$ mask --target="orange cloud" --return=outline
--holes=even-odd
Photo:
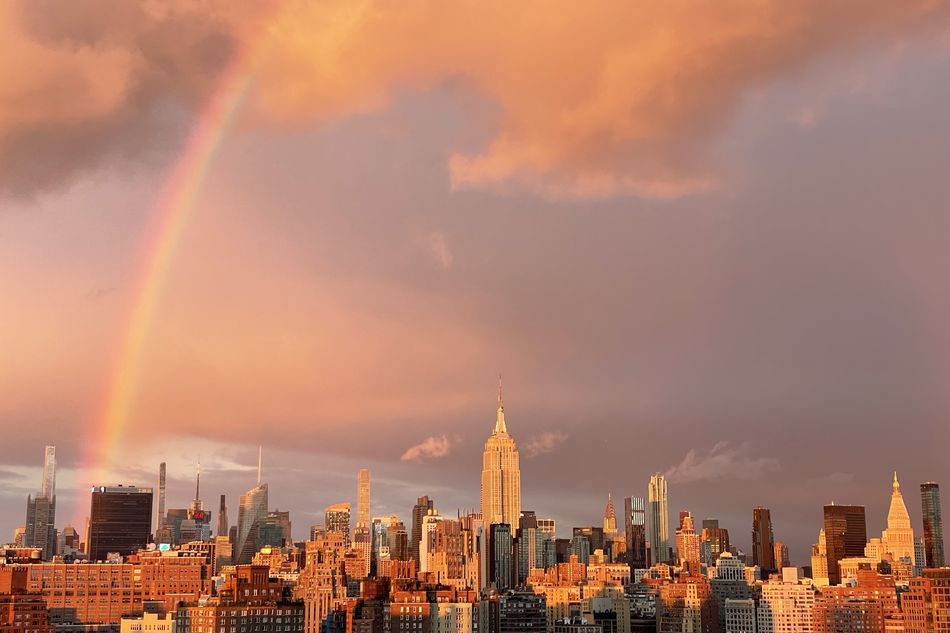
[[[383,3],[346,1],[303,5],[285,12],[272,29],[276,43],[262,61],[260,104],[270,117],[328,117],[382,106],[393,90],[430,86],[460,76],[501,107],[501,129],[479,152],[453,154],[450,163],[452,187],[526,187],[545,195],[674,197],[716,186],[717,172],[710,165],[708,140],[722,129],[743,92],[796,69],[839,47],[891,40],[924,23],[946,22],[949,3],[927,0],[900,2],[803,1],[645,2],[501,2],[483,1]]]
[[[160,133],[149,125],[163,104],[192,107],[206,97],[215,75],[235,51],[264,42],[257,60],[256,113],[267,122],[319,121],[382,108],[396,91],[430,88],[453,80],[497,104],[500,117],[496,134],[475,152],[456,149],[449,163],[452,187],[525,188],[551,197],[628,195],[672,197],[716,187],[719,180],[710,147],[744,93],[839,50],[869,44],[886,45],[946,26],[950,3],[944,0],[888,0],[722,1],[713,3],[604,0],[595,3],[481,0],[385,2],[362,0],[242,4],[182,0],[166,5],[87,1],[67,4],[38,2],[5,3],[0,16],[0,34],[8,50],[0,63],[6,80],[0,98],[0,188],[27,192],[57,183],[111,153],[149,146],[144,135]]]

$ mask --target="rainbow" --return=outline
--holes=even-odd
[[[98,428],[87,451],[87,474],[90,485],[107,484],[113,458],[127,428],[141,373],[142,355],[177,248],[196,207],[198,198],[221,143],[242,105],[252,82],[256,47],[249,47],[232,61],[218,79],[216,86],[196,122],[154,208],[144,235],[141,262],[125,327],[109,374],[101,407],[93,417],[93,426]]]

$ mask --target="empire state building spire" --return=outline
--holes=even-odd
[[[504,412],[503,395],[501,374],[499,374],[498,399],[498,405],[494,433],[507,433],[506,423],[505,421]]]

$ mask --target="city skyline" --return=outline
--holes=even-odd
[[[257,451],[256,485],[241,496],[239,507],[239,518],[233,529],[237,530],[236,554],[239,560],[247,558],[248,553],[240,554],[241,549],[237,545],[247,540],[249,534],[252,542],[258,538],[257,534],[268,511],[268,484],[263,482],[263,445]],[[902,498],[896,470],[891,483],[892,492],[887,506],[888,510],[882,533],[884,551],[894,551],[896,556],[913,556],[915,544],[913,522]],[[298,530],[294,537],[307,538],[312,534],[312,528],[321,525],[325,527],[331,513],[344,509],[349,527],[346,531],[347,535],[354,534],[353,529],[362,525],[351,516],[352,508],[365,503],[368,508],[373,503],[385,507],[393,507],[383,499],[370,499],[368,483],[371,475],[369,469],[361,468],[352,475],[357,491],[352,500],[335,502],[323,510],[324,521],[302,522],[298,522]],[[661,473],[653,473],[649,478],[643,500],[649,499],[654,494],[662,495],[663,501],[657,504],[646,503],[647,528],[644,535],[647,539],[647,548],[652,547],[650,540],[654,525],[661,525],[665,517],[668,536],[666,540],[667,547],[676,549],[678,554],[679,547],[674,542],[672,535],[675,531],[679,542],[679,531],[671,520],[668,505],[667,483]],[[768,508],[756,507],[750,509],[754,531],[758,529],[759,513],[764,512],[764,528],[768,540],[780,544],[787,553],[787,545],[774,536]],[[47,486],[46,482],[56,477],[55,446],[46,446],[41,486]],[[753,562],[757,557],[755,536],[746,544],[740,535],[742,530],[734,527],[731,542],[742,550]],[[504,408],[500,385],[495,425],[489,440],[501,432],[508,438],[507,424],[504,418]],[[874,531],[866,526],[875,524],[867,521],[865,504],[855,504],[861,509],[862,533],[856,541],[865,542]],[[613,516],[612,525],[616,527],[616,516],[613,512],[612,493],[608,492],[607,508],[602,514],[605,534],[608,530],[608,519]],[[199,495],[201,467],[199,462],[195,475],[195,493],[190,501],[192,510],[201,508]],[[412,521],[413,511],[405,513],[398,510],[371,512],[373,517],[387,514]],[[560,527],[559,537],[569,536],[571,527],[555,512],[550,514]],[[924,490],[931,490],[939,484],[930,481],[920,483],[922,514],[924,503],[931,503]],[[791,563],[798,566],[814,564],[814,558],[808,556],[807,548],[802,548],[802,554]],[[157,492],[153,505],[159,512],[151,523],[156,524],[163,516],[160,512],[165,501]],[[684,515],[688,516],[692,532],[698,540],[699,531],[695,528],[691,510],[683,508],[679,513],[681,522]],[[156,491],[160,491],[166,475],[166,463],[162,462],[159,466]],[[823,530],[827,529],[828,507],[845,509],[851,507],[833,503],[825,506],[825,522]],[[75,528],[69,521],[56,523],[59,530],[68,525]],[[659,481],[659,492],[653,493],[654,479]],[[702,522],[712,519],[719,525],[719,517],[708,516]],[[654,518],[655,507],[662,507],[658,517]],[[134,488],[137,484],[110,484]],[[922,540],[924,531],[922,522],[918,533]],[[365,488],[367,494],[361,498],[364,487],[360,482],[367,481]],[[772,556],[771,546],[766,546],[767,555]],[[648,550],[648,556],[655,562],[654,553]],[[250,519],[244,520],[246,506]],[[574,524],[576,526],[586,525],[585,520]],[[459,505],[455,508],[460,512],[464,511],[463,506]],[[221,502],[223,507],[225,495],[221,495]],[[533,515],[537,512],[523,507]],[[936,502],[939,508],[939,491]],[[591,521],[590,525],[596,525],[597,521]],[[304,510],[304,517],[309,514]],[[882,539],[875,539],[880,544]],[[856,550],[848,555],[855,555]],[[618,533],[615,528],[612,533]],[[434,502],[433,507],[438,510]]]
[[[950,8],[944,0],[841,2],[715,2],[690,11],[675,3],[422,3],[170,2],[38,2],[1,2],[0,190],[0,537],[23,525],[27,498],[42,489],[43,447],[56,445],[55,522],[82,530],[91,487],[121,483],[158,489],[158,463],[167,463],[167,508],[187,509],[194,495],[194,465],[200,460],[204,509],[216,513],[222,493],[234,527],[262,445],[269,506],[293,510],[297,538],[332,504],[348,499],[356,515],[354,472],[372,471],[373,514],[407,516],[416,499],[427,494],[443,514],[481,507],[479,468],[494,421],[494,376],[505,374],[507,422],[520,454],[521,506],[567,527],[601,525],[605,499],[647,498],[646,481],[657,472],[668,481],[669,543],[680,511],[691,511],[695,531],[711,516],[748,550],[753,507],[768,507],[775,537],[804,565],[829,503],[865,506],[868,535],[881,535],[889,512],[891,472],[899,471],[914,534],[924,534],[917,484],[950,481],[945,453],[950,441],[950,248],[950,140],[945,117],[950,108]]]

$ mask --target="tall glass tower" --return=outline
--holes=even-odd
[[[669,541],[668,495],[666,478],[661,474],[656,472],[650,478],[648,489],[648,501],[650,509],[648,537],[651,549],[651,560],[653,564],[670,562]]]
[[[933,482],[927,482],[920,485],[924,533],[924,548],[926,565],[929,569],[943,567],[945,563],[939,483]]]

